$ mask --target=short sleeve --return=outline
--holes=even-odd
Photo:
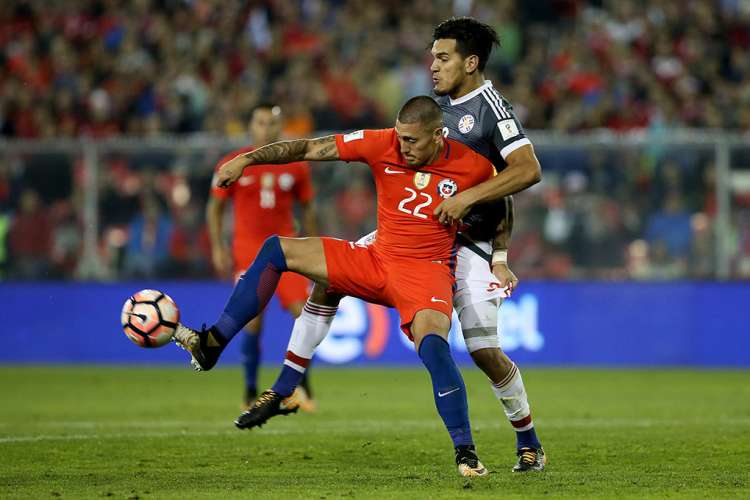
[[[301,203],[308,203],[314,198],[314,192],[311,177],[311,170],[308,162],[303,162],[300,164],[298,182],[295,183],[295,193],[297,201]]]
[[[493,144],[504,160],[514,151],[522,146],[532,144],[525,134],[522,126],[515,116],[510,105],[493,90],[491,90],[491,95],[487,99],[488,109],[485,114],[483,122],[490,124],[488,129],[484,129],[485,133],[485,137],[491,137]]]
[[[340,159],[346,161],[359,161],[370,164],[381,158],[386,151],[391,147],[394,135],[393,129],[385,129],[381,130],[361,130],[345,134],[337,134],[335,137]]]

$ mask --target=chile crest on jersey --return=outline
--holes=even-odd
[[[442,180],[438,183],[437,188],[438,194],[443,198],[448,198],[454,195],[457,191],[458,187],[455,181],[447,178]]]

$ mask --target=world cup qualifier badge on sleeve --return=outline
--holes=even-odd
[[[458,188],[456,182],[451,179],[443,179],[438,183],[437,188],[438,194],[443,198],[448,198],[452,196],[457,192]]]

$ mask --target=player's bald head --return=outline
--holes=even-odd
[[[442,127],[443,121],[442,111],[438,104],[429,96],[422,95],[411,98],[403,105],[398,114],[397,121],[403,124],[420,124],[426,129],[431,130]]]

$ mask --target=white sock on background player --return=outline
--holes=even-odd
[[[307,359],[311,359],[316,348],[324,339],[328,333],[333,320],[337,311],[337,306],[326,306],[313,303],[308,300],[305,305],[301,314],[295,321],[288,346],[288,350],[300,357]]]
[[[272,389],[283,396],[289,396],[299,384],[309,364],[315,349],[323,340],[328,333],[332,322],[336,314],[337,306],[326,306],[313,303],[308,300],[305,305],[301,314],[295,321],[284,362],[284,366]]]

